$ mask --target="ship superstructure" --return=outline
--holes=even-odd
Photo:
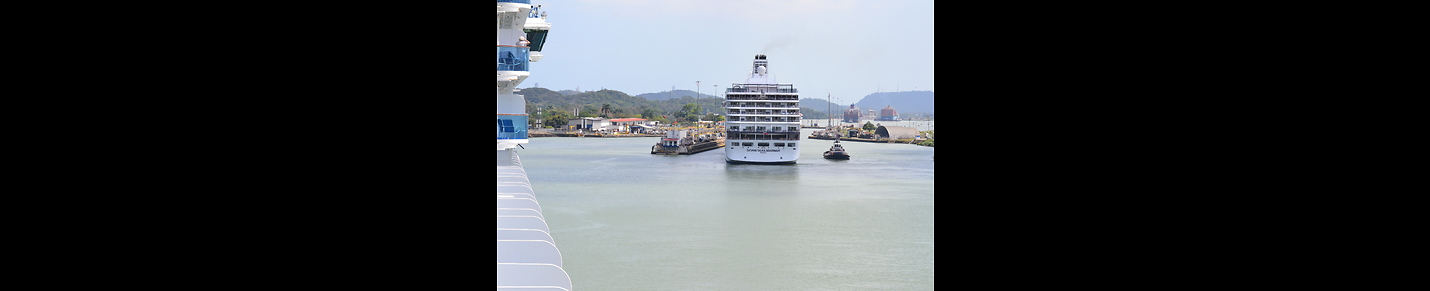
[[[801,117],[798,90],[791,84],[779,84],[769,72],[769,64],[766,55],[756,55],[753,62],[752,69],[745,83],[735,83],[727,89],[724,105],[727,114],[726,127],[726,162],[733,163],[788,164],[795,163],[799,156]]]
[[[529,117],[525,110],[525,97],[514,93],[517,86],[530,76],[530,63],[542,59],[541,51],[551,25],[544,20],[544,13],[530,5],[530,0],[497,0],[496,72],[497,76],[497,150],[509,149],[528,142],[527,132]]]
[[[563,268],[561,256],[551,236],[540,206],[515,149],[520,145],[529,142],[527,131],[529,120],[525,107],[524,97],[515,93],[516,87],[530,76],[530,63],[542,59],[541,51],[551,25],[545,22],[546,14],[530,4],[530,0],[497,0],[497,100],[496,104],[497,180],[497,290],[572,290],[572,282]]]
[[[890,106],[886,106],[886,108],[880,110],[879,117],[875,121],[901,121],[901,119],[896,109],[895,109]]]
[[[844,117],[842,122],[847,123],[858,123],[861,118],[860,109],[854,104],[849,105],[849,109],[844,112]]]

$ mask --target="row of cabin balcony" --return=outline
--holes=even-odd
[[[726,107],[731,109],[754,108],[799,108],[799,103],[763,103],[741,102],[724,102],[722,107]]]
[[[735,116],[731,116],[727,118],[727,122],[774,122],[791,123],[800,122],[800,117],[755,117]]]
[[[727,100],[758,100],[781,101],[799,101],[799,95],[733,95],[727,94],[726,97]]]
[[[790,143],[776,142],[772,143],[767,142],[732,142],[728,144],[729,148],[734,149],[741,146],[746,147],[754,147],[752,146],[766,147],[771,146],[771,144],[775,147],[784,147],[797,148],[797,143]]]
[[[495,2],[500,3],[504,3],[502,2],[509,3],[516,3],[527,4],[531,4],[530,0],[498,0]]]
[[[797,133],[782,134],[768,133],[733,133],[726,136],[727,145],[734,144],[732,140],[756,140],[754,141],[763,140],[800,140],[801,134]],[[743,145],[747,147],[752,145]]]
[[[725,91],[728,93],[799,93],[798,89],[795,89],[792,84],[786,84],[771,86],[766,86],[743,84],[734,84]]]
[[[799,93],[798,89],[766,89],[746,88],[741,89],[727,89],[725,93],[756,93],[779,94],[797,94]]]
[[[524,115],[497,115],[497,125],[496,140],[517,140],[528,139],[528,116]]]
[[[799,94],[798,90],[794,89],[786,90],[780,90],[768,89],[764,90],[752,89],[746,90],[727,90],[726,93],[733,93],[737,94],[744,93],[767,94]]]
[[[763,126],[730,126],[725,130],[730,133],[738,133],[742,132],[747,133],[760,133],[783,134],[799,134],[801,128],[797,126],[780,127],[780,126],[769,127]]]
[[[530,48],[517,46],[505,45],[497,45],[497,71],[529,71]]]
[[[727,110],[727,114],[732,116],[741,115],[799,115],[798,110],[782,110],[778,111],[770,110]]]

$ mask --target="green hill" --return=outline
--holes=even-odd
[[[700,108],[696,113],[706,120],[712,120],[719,115],[723,115],[722,105],[723,99],[711,97],[703,98],[695,98],[687,95],[658,101],[629,95],[623,92],[609,89],[568,94],[543,88],[525,88],[516,93],[523,95],[528,102],[527,111],[535,118],[545,119],[558,113],[566,117],[591,117],[602,116],[610,118],[642,118],[663,121],[667,123],[680,120],[680,116],[688,115],[688,112],[681,112],[689,104],[695,104]],[[539,108],[542,114],[536,114]]]
[[[674,90],[672,91],[665,91],[661,92],[640,94],[635,96],[650,100],[657,101],[679,98],[685,96],[691,96],[695,98],[721,98],[710,94],[716,94],[719,92],[699,92],[687,90]]]
[[[693,91],[675,90],[676,97],[670,98],[671,91],[642,94],[633,96],[620,91],[607,89],[598,91],[576,92],[568,90],[558,91],[535,87],[522,89],[516,93],[524,96],[528,103],[527,110],[535,118],[545,119],[558,113],[568,117],[580,116],[585,117],[604,116],[610,118],[643,118],[655,120],[662,120],[666,122],[677,121],[688,103],[699,106],[698,114],[705,120],[713,120],[718,116],[724,116],[723,99],[708,95],[703,98],[694,97]],[[816,109],[801,102],[805,119],[822,119],[827,117],[823,107]],[[538,108],[542,111],[542,115],[537,115]],[[824,106],[821,99],[817,105]],[[680,95],[684,92],[692,93],[688,95]],[[609,109],[602,113],[602,107]],[[816,99],[804,99],[803,102]]]
[[[886,92],[874,93],[866,96],[855,104],[863,110],[879,110],[887,106],[892,107],[902,115],[908,115],[912,113],[933,113],[934,103],[934,92],[930,91],[905,91],[901,92]]]

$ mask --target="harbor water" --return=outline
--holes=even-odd
[[[723,162],[724,148],[692,155],[671,156],[650,154],[650,148],[660,138],[576,138],[556,137],[534,139],[519,152],[568,273],[578,290],[932,290],[934,282],[934,148],[903,144],[842,143],[852,157],[851,161],[823,160],[821,154],[833,144],[826,140],[801,140],[801,158],[795,165],[736,165]]]

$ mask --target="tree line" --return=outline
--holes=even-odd
[[[535,120],[541,120],[545,126],[564,125],[570,119],[579,117],[638,118],[659,121],[663,124],[694,122],[699,120],[716,121],[725,121],[723,99],[717,98],[696,98],[689,96],[664,100],[650,100],[640,97],[635,97],[620,91],[607,89],[578,93],[569,95],[543,88],[522,88],[517,94],[523,95],[527,101],[526,112]],[[825,118],[824,113],[802,108],[805,119],[816,119]]]

